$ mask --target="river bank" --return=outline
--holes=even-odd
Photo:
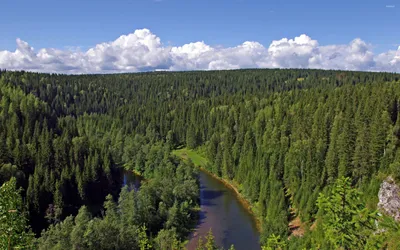
[[[234,192],[238,200],[247,211],[253,216],[257,229],[258,232],[261,232],[261,223],[260,219],[256,215],[253,210],[253,206],[248,199],[245,198],[239,191],[237,187],[232,181],[228,181],[222,178],[217,176],[203,167],[199,167],[199,169],[207,174],[213,178],[219,181],[225,185],[226,187]]]
[[[236,184],[229,180],[219,177],[208,170],[205,167],[207,163],[207,159],[202,156],[194,151],[184,148],[173,151],[173,154],[185,160],[191,159],[194,164],[198,168],[213,178],[221,182],[226,187],[234,192],[238,200],[242,205],[252,216],[256,225],[258,232],[261,232],[261,219],[256,214],[253,208],[253,204],[240,192]]]
[[[229,249],[233,244],[237,250],[255,249],[253,250],[261,249],[259,242],[260,236],[253,216],[243,204],[238,200],[236,193],[222,182],[202,170],[199,171],[200,193],[200,203],[199,220],[190,237],[187,245],[187,249],[192,250],[196,249],[199,240],[204,238],[211,229],[215,239],[216,245],[224,249]]]

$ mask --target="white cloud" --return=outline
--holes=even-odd
[[[67,49],[63,50],[46,48],[35,51],[27,42],[17,39],[17,47],[14,52],[6,51],[0,51],[0,68],[12,70],[24,70],[46,72],[69,73],[73,74],[84,73],[135,72],[153,70],[203,70],[253,68],[310,68],[400,72],[400,46],[397,51],[393,50],[378,54],[373,53],[372,46],[359,38],[355,39],[348,44],[332,45],[321,45],[315,40],[304,34],[292,39],[284,38],[274,41],[267,47],[255,41],[247,41],[235,47],[214,47],[207,45],[204,41],[191,43],[176,47],[167,46],[162,43],[160,38],[147,29],[141,29],[127,35],[122,35],[114,41],[98,44],[86,51]]]

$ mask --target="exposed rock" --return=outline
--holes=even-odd
[[[396,185],[396,184],[392,177],[389,176],[387,179],[382,182],[378,195],[379,199],[378,208],[383,212],[392,217],[397,221],[400,221],[400,189],[398,185]]]

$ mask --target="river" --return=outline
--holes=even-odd
[[[123,178],[122,182],[123,186],[124,186],[128,185],[128,189],[130,190],[135,189],[133,190],[137,190],[140,188],[140,184],[143,178],[141,176],[137,175],[130,171],[126,170],[124,170],[123,173]]]
[[[199,177],[200,183],[200,202],[201,206],[199,223],[190,238],[187,248],[191,250],[195,249],[200,236],[204,238],[211,227],[216,242],[218,246],[227,249],[233,244],[236,250],[256,250],[261,248],[259,244],[259,235],[253,215],[242,205],[234,191],[225,186],[222,182],[216,179],[207,173],[200,171]],[[135,188],[139,188],[140,179],[131,172],[124,172],[124,184]]]
[[[188,246],[189,250],[195,249],[198,240],[200,236],[204,237],[211,227],[218,246],[227,249],[233,244],[237,250],[253,250],[260,249],[259,240],[259,233],[257,230],[256,223],[252,215],[240,202],[234,191],[228,188],[220,181],[200,170],[200,205],[201,203],[200,219],[195,231],[190,240]]]

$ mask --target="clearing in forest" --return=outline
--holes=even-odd
[[[205,168],[208,162],[208,160],[207,159],[196,152],[187,148],[181,148],[183,149],[178,149],[173,151],[172,154],[173,154],[181,158],[182,159],[186,160],[190,159],[194,164],[194,165],[198,167]]]

